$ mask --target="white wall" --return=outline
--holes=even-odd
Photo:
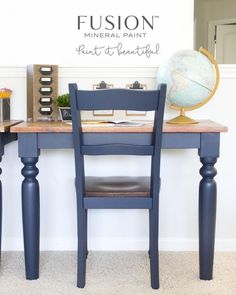
[[[163,250],[190,250],[197,249],[197,235],[198,185],[200,178],[198,171],[201,167],[196,150],[163,150],[161,171],[162,179],[160,214],[160,245]],[[41,249],[48,250],[67,250],[76,249],[76,218],[75,195],[73,182],[74,176],[74,169],[73,154],[71,150],[42,150],[38,166],[40,172],[38,179],[41,185]],[[218,204],[216,242],[216,249],[225,250],[236,250],[236,208],[235,193],[236,189],[233,171],[236,161],[233,156],[236,149],[236,143],[235,139],[236,129],[234,112],[236,87],[236,68],[232,66],[221,66],[221,79],[219,89],[213,99],[204,107],[188,114],[194,118],[211,119],[229,126],[229,133],[221,135],[221,157],[216,165],[219,173],[216,177],[218,184]],[[147,249],[148,241],[148,218],[146,210],[89,210],[89,248],[94,250]],[[22,165],[17,157],[17,142],[7,145],[1,165],[3,172],[2,177],[3,187],[3,250],[22,250],[21,195],[20,190],[22,178],[20,172]],[[59,71],[60,79],[60,91],[65,91],[68,81],[77,81],[82,88],[90,88],[94,81],[106,80],[120,87],[131,81],[138,80],[148,84],[149,89],[156,87],[156,68],[151,67],[127,68],[76,68],[60,67]],[[150,164],[149,159],[144,156],[139,163],[136,157],[130,158],[122,156],[114,157],[109,158],[103,157],[95,160],[90,157],[86,158],[88,175],[118,175],[123,172],[127,175],[148,175]],[[0,83],[14,89],[12,100],[12,119],[18,119],[25,118],[26,88],[26,68],[6,68],[0,67]],[[177,112],[166,109],[166,117],[173,116]]]
[[[12,0],[8,1],[1,1],[0,33],[1,39],[1,44],[0,65],[21,65],[43,63],[79,66],[102,66],[106,65],[121,66],[130,66],[145,65],[156,66],[165,58],[178,49],[191,48],[193,43],[193,0],[147,0],[144,2],[133,0],[123,2],[119,1],[102,0],[98,1],[88,0],[84,1],[80,0],[53,1],[45,0],[35,1],[27,0]],[[156,26],[153,31],[147,30],[147,34],[146,38],[126,38],[86,39],[83,34],[86,30],[78,31],[77,15],[92,15],[96,17],[110,15],[126,17],[128,15],[147,16],[158,15],[159,19]],[[77,56],[76,47],[80,44],[84,44],[90,48],[96,44],[100,46],[107,45],[114,45],[121,41],[123,42],[125,47],[131,49],[138,45],[142,45],[160,43],[160,55],[156,55],[149,58],[142,56],[133,55],[121,56]],[[122,34],[125,30],[113,31]]]

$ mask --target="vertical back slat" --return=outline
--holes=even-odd
[[[154,124],[153,134],[154,138],[153,137],[154,143],[154,153],[152,157],[151,168],[151,179],[152,181],[151,186],[151,190],[153,193],[153,204],[157,201],[155,196],[158,194],[155,192],[155,188],[159,190],[160,183],[159,185],[160,165],[160,157],[162,140],[163,120],[165,103],[166,91],[166,85],[161,83],[158,87],[159,95],[159,102],[158,109],[155,113]]]
[[[81,124],[80,111],[78,110],[77,99],[77,85],[75,84],[69,84],[69,91],[71,104],[72,122],[72,127],[73,139],[74,147],[75,153],[74,151],[75,160],[76,180],[75,185],[76,183],[77,196],[80,196],[80,198],[77,198],[77,204],[78,208],[82,209],[83,208],[83,204],[82,197],[84,194],[85,189],[84,178],[84,157],[81,151],[82,142],[81,131],[80,133],[81,128]]]

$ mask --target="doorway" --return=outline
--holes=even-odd
[[[208,26],[208,47],[209,51],[213,54],[219,64],[236,64],[236,19],[225,19],[223,20],[209,21]]]

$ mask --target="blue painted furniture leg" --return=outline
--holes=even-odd
[[[38,162],[38,157],[22,157],[21,160],[25,167],[22,170],[22,174],[24,178],[22,185],[22,203],[23,225],[24,242],[25,260],[26,274],[26,278],[31,280],[39,278],[39,241],[40,219],[40,215],[39,192],[39,185],[36,176],[38,175],[39,171],[35,164]]]
[[[151,256],[150,252],[151,254],[151,237],[150,239],[151,235],[151,213],[149,209],[149,246],[148,255],[150,260],[150,254]]]
[[[211,157],[207,157],[205,158],[201,158],[201,162],[203,165],[200,171],[202,178],[200,182],[199,191],[199,237],[200,259],[200,279],[211,280],[213,275],[214,246],[215,240],[215,233],[216,211],[216,207],[217,187],[214,178],[217,173],[216,168],[215,170],[214,165],[218,159]]]
[[[78,240],[78,247],[77,268],[78,266],[77,275],[77,287],[82,288],[84,288],[85,284],[86,271],[86,267],[87,247],[87,210],[83,209],[78,212],[77,216]]]
[[[0,257],[1,255],[1,249],[2,233],[2,183],[0,179]],[[2,169],[0,167],[0,174],[2,173]],[[0,159],[0,163],[2,159],[2,158],[1,156]]]
[[[159,229],[159,171],[160,167],[161,166],[157,165],[158,161],[154,156],[152,160],[152,179],[151,183],[152,203],[152,207],[149,211],[149,247],[150,266],[151,280],[151,286],[154,290],[159,288],[159,249],[158,245]]]
[[[88,257],[88,210],[85,210],[85,244],[86,258]]]
[[[202,133],[201,136],[201,142],[199,152],[200,160],[202,164],[202,168],[200,169],[200,173],[202,177],[199,187],[199,252],[200,274],[200,279],[207,280],[211,280],[213,276],[214,250],[215,238],[216,208],[217,196],[217,187],[214,178],[216,176],[217,172],[214,166],[219,156],[220,135],[216,133]]]
[[[151,286],[154,290],[159,288],[159,266],[158,247],[158,211],[155,209],[151,209],[149,210],[150,218],[150,225],[149,223],[150,229],[150,238],[149,236],[150,242],[150,263],[151,281]]]

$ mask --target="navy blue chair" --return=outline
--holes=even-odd
[[[81,288],[85,286],[87,247],[87,213],[88,209],[114,208],[123,209],[148,209],[150,218],[150,245],[149,249],[151,280],[151,286],[155,289],[159,288],[159,274],[158,241],[159,193],[160,179],[160,157],[162,136],[164,105],[165,105],[166,85],[163,84],[159,86],[158,90],[146,91],[140,90],[118,89],[95,90],[91,91],[82,90],[78,90],[76,84],[69,84],[69,90],[71,103],[73,138],[74,144],[75,166],[76,177],[75,181],[77,200],[77,223],[78,245],[78,258],[77,286]],[[155,113],[152,143],[149,145],[141,145],[136,142],[132,142],[132,136],[129,143],[120,142],[109,144],[105,144],[96,145],[84,143],[81,128],[81,119],[80,112],[85,110],[125,110],[148,111],[154,111]],[[148,155],[152,156],[150,177],[109,177],[105,178],[89,177],[85,177],[84,170],[84,155]]]

